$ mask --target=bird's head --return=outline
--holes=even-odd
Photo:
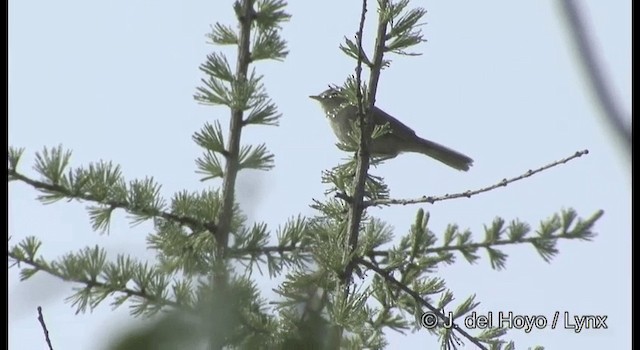
[[[331,87],[317,95],[312,95],[308,97],[319,102],[323,108],[326,112],[330,112],[348,102],[346,98],[342,94],[342,93],[338,88]]]

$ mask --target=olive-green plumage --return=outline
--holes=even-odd
[[[372,155],[392,158],[403,152],[412,152],[424,154],[458,170],[467,171],[472,166],[473,161],[470,157],[439,144],[419,137],[413,130],[379,108],[374,107],[373,114],[374,124],[382,126],[388,123],[390,132],[372,140],[369,151]],[[331,88],[318,95],[308,96],[319,101],[326,115],[337,138],[344,143],[348,142],[351,128],[357,117],[357,107],[348,103],[347,99],[336,89]]]

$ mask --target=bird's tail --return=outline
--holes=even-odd
[[[463,171],[468,171],[473,164],[473,159],[463,154],[439,144],[425,139],[420,138],[420,142],[416,144],[412,151],[426,155],[435,159],[455,169]]]

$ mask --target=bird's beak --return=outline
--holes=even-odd
[[[309,98],[316,100],[320,100],[320,96],[314,95],[310,95]]]

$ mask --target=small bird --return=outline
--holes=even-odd
[[[369,151],[374,156],[379,156],[392,159],[402,152],[411,152],[424,154],[458,170],[467,171],[473,165],[473,159],[463,154],[434,142],[421,138],[410,128],[389,114],[374,106],[372,119],[375,125],[383,126],[388,123],[390,132],[372,140]],[[320,103],[327,117],[336,136],[341,142],[348,143],[350,139],[349,135],[353,124],[357,119],[358,107],[350,104],[337,88],[330,88],[317,95],[308,96]]]

